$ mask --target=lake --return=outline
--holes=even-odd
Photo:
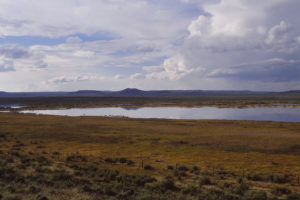
[[[34,110],[20,111],[23,113],[30,113],[50,115],[82,116],[121,116],[133,118],[155,118],[178,119],[204,119],[245,120],[268,121],[296,122],[300,122],[300,108],[292,107],[265,107],[243,108],[227,108],[205,107],[189,108],[191,107],[153,107],[131,108],[112,107],[110,108],[76,108],[68,109],[46,110]]]

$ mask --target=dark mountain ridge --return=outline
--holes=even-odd
[[[75,96],[73,97],[97,96],[101,97],[102,96],[124,96],[129,97],[150,96],[148,97],[156,96],[160,97],[161,96],[191,96],[214,95],[252,95],[275,94],[300,94],[300,90],[295,90],[279,92],[272,92],[264,91],[266,92],[256,91],[251,91],[243,90],[239,91],[233,90],[151,90],[147,91],[141,90],[134,88],[127,88],[120,91],[108,91],[86,90],[82,90],[70,92],[59,91],[57,92],[8,92],[0,91],[0,98],[3,97],[70,97]]]

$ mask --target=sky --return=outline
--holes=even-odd
[[[126,88],[137,88],[145,90],[178,89],[279,91],[300,89],[300,0],[148,0],[4,0],[0,0],[0,91],[65,91],[88,90],[120,90]]]

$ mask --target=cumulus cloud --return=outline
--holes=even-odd
[[[163,59],[172,56],[176,51],[182,39],[187,34],[186,29],[192,15],[187,12],[192,6],[182,7],[183,3],[179,0],[173,2],[161,1],[136,0],[130,1],[118,0],[114,1],[98,0],[87,1],[83,0],[75,1],[69,0],[63,1],[53,0],[29,4],[21,0],[13,1],[0,1],[0,36],[5,40],[7,36],[19,38],[30,36],[29,40],[36,37],[58,40],[63,37],[68,37],[65,42],[53,45],[36,44],[25,47],[18,46],[20,52],[8,52],[7,47],[5,57],[11,60],[16,71],[39,71],[33,76],[40,81],[47,79],[51,82],[71,82],[78,79],[73,77],[72,73],[91,73],[99,75],[104,73],[109,76],[116,73],[121,75],[111,78],[117,80],[123,80],[129,82],[142,77],[137,75],[130,78],[129,74],[142,70],[142,66],[149,65],[159,65]],[[90,41],[83,38],[91,38]]]
[[[236,80],[279,82],[292,82],[300,80],[299,73],[299,69],[300,49],[299,51],[300,22],[296,20],[297,14],[293,8],[300,6],[300,1],[290,0],[285,1],[281,0],[253,1],[222,0],[218,2],[206,4],[202,7],[206,13],[201,15],[196,19],[192,21],[188,27],[189,35],[185,40],[184,44],[177,54],[165,60],[162,65],[164,69],[164,74],[171,79],[175,77],[181,78],[186,76],[190,76],[199,80],[208,78],[213,79],[217,82],[220,78],[229,82]],[[274,60],[270,61],[273,58],[280,58],[280,62]]]
[[[13,61],[5,59],[6,58],[0,58],[0,72],[4,72],[13,71],[15,70],[14,67]]]
[[[34,52],[33,52],[29,49],[21,46],[15,45],[9,45],[7,46],[0,46],[0,55],[5,61],[5,63],[10,63],[5,66],[9,66],[11,67],[7,68],[10,72],[12,69],[17,70],[31,70],[45,68],[49,65],[43,60],[44,55]]]
[[[282,21],[277,25],[276,25],[270,29],[267,36],[266,43],[278,51],[283,51],[292,52],[298,49],[300,44],[300,42],[298,40],[299,34],[297,38],[294,34],[292,25],[288,24],[284,21]]]
[[[144,79],[145,77],[146,76],[140,73],[136,73],[130,76],[131,81],[132,80],[137,79]]]
[[[174,47],[169,39],[163,40],[154,40],[152,41],[144,39],[137,40],[125,38],[110,40],[83,41],[77,37],[67,38],[65,43],[50,46],[46,45],[34,45],[30,47],[31,51],[44,56],[43,60],[47,65],[48,70],[53,71],[60,71],[64,76],[63,71],[68,72],[71,67],[73,71],[80,71],[84,69],[86,71],[98,71],[95,73],[101,73],[106,70],[116,71],[122,68],[122,72],[126,72],[130,75],[132,68],[141,68],[146,63],[160,63],[162,59],[171,55],[176,52],[176,48]],[[123,78],[125,76],[121,74]]]
[[[202,69],[201,67],[189,68],[189,65],[187,65],[185,60],[181,54],[177,54],[177,55],[171,57],[163,61],[162,68],[164,70],[160,71],[154,72],[148,75],[148,77],[154,78],[163,79],[177,80],[191,73],[201,71]]]
[[[252,89],[256,86],[260,89],[267,90],[275,85],[279,88],[296,89],[299,81],[300,39],[300,24],[298,11],[300,4],[299,0],[186,0],[162,1],[136,0],[129,1],[121,0],[110,1],[104,0],[67,0],[63,1],[55,0],[46,0],[41,3],[35,3],[29,4],[21,0],[11,1],[5,0],[0,2],[0,36],[4,39],[9,36],[20,38],[30,36],[30,38],[38,36],[60,42],[53,44],[34,44],[26,46],[0,44],[1,72],[0,76],[4,76],[6,71],[14,71],[19,74],[32,72],[37,82],[44,82],[62,89],[83,85],[87,88],[89,81],[93,81],[95,88],[103,75],[120,87],[131,87],[137,81],[139,86],[152,89],[161,88],[212,89]],[[10,79],[10,83],[16,82],[14,78],[6,76],[6,80]],[[76,74],[89,74],[85,76]],[[258,81],[261,85],[257,86]]]

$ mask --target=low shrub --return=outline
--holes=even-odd
[[[6,200],[22,200],[22,197],[19,195],[14,195],[12,196],[7,196],[3,199]]]
[[[51,163],[47,158],[43,156],[40,156],[36,158],[36,161],[41,165],[43,165],[47,166],[51,164]]]
[[[144,169],[147,170],[154,170],[154,166],[153,168],[152,166],[148,164],[144,166]]]
[[[187,177],[189,175],[184,171],[179,171],[179,177]]]
[[[66,159],[66,161],[77,162],[87,162],[87,160],[86,156],[82,155],[79,153],[71,153],[73,154],[69,154]]]
[[[122,191],[117,195],[118,200],[119,199],[131,199],[129,198],[135,194],[134,190],[128,189],[130,190]]]
[[[199,194],[199,198],[197,199],[210,200],[230,200],[227,198],[225,198],[225,195],[223,191],[215,188],[211,188],[213,189],[209,189],[205,190]]]
[[[267,200],[267,196],[266,192],[262,191],[249,191],[245,193],[243,200]]]
[[[193,174],[199,175],[200,173],[200,168],[197,166],[193,166],[191,170],[191,173],[195,173]]]
[[[172,190],[177,189],[174,182],[173,178],[170,176],[166,176],[164,180],[161,182],[161,186],[166,190]]]
[[[231,188],[232,187],[232,183],[226,182],[224,182],[222,187],[225,188]]]
[[[232,190],[232,192],[236,193],[234,194],[243,195],[249,188],[249,187],[244,181],[242,178],[240,178],[236,181],[238,182],[238,186],[237,187],[233,187]]]
[[[282,184],[291,182],[291,176],[288,174],[284,174],[286,175],[271,175],[269,176],[269,180],[275,183],[277,183]]]
[[[36,199],[37,200],[48,200],[50,199],[46,196],[42,195],[38,195]]]
[[[169,170],[174,170],[174,166],[170,165],[168,165],[167,168]]]
[[[113,163],[117,162],[113,159],[109,157],[108,157],[104,159],[105,162],[109,163]]]
[[[300,194],[298,193],[292,193],[287,196],[287,200],[300,200]]]
[[[109,196],[114,196],[118,193],[113,189],[115,188],[113,188],[109,186],[108,186],[104,188],[104,193]]]
[[[291,193],[291,192],[288,188],[284,187],[276,187],[272,189],[271,193],[277,196],[287,195]]]
[[[51,153],[53,154],[51,155],[58,156],[60,155],[60,153],[56,151]]]
[[[134,163],[132,160],[127,160],[127,165],[131,166],[135,164]]]
[[[183,165],[179,165],[178,168],[179,171],[188,171],[189,169],[187,166]]]
[[[52,180],[55,181],[69,181],[70,179],[70,182],[73,178],[73,175],[68,173],[69,172],[61,171],[59,172],[55,172],[53,175]]]
[[[29,193],[36,194],[40,192],[41,192],[41,188],[40,188],[36,186],[30,186],[28,190]]]
[[[262,175],[254,173],[255,174],[248,174],[247,177],[248,180],[257,181],[264,181],[264,179]]]
[[[182,194],[195,196],[200,192],[198,188],[193,185],[188,185],[187,187],[182,189]]]
[[[202,178],[201,176],[199,183],[200,187],[204,185],[211,185],[212,184],[210,178],[207,176],[203,176]]]
[[[89,185],[86,184],[84,185],[81,187],[80,187],[79,191],[85,193],[93,193],[96,191]]]
[[[170,176],[166,176],[164,179],[164,180],[150,184],[147,185],[147,189],[148,189],[154,192],[155,193],[159,194],[162,193],[166,193],[168,191],[172,191],[177,190],[177,186],[176,188],[173,178]]]
[[[127,161],[127,159],[123,157],[121,157],[120,159],[119,157],[119,162],[122,163],[126,163]]]

